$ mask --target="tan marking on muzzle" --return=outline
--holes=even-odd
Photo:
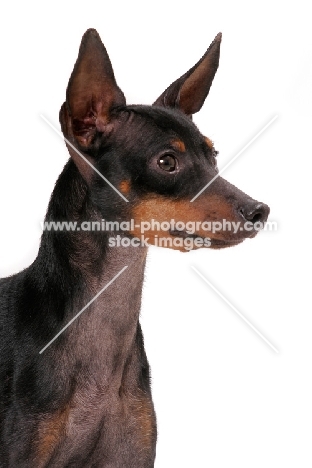
[[[238,222],[234,213],[233,206],[220,195],[214,195],[204,196],[199,200],[192,203],[188,200],[180,200],[176,201],[160,196],[151,197],[141,200],[134,208],[131,216],[134,220],[136,226],[131,232],[132,235],[139,238],[143,235],[145,239],[148,238],[148,243],[154,245],[159,245],[159,239],[176,237],[170,234],[170,229],[166,230],[159,230],[152,226],[143,233],[141,231],[142,223],[152,223],[152,220],[162,223],[170,223],[172,219],[176,222],[182,222],[186,225],[189,222],[199,223],[219,221],[225,219],[230,222]],[[214,233],[211,231],[202,229],[200,224],[193,234],[199,237],[215,239],[227,241],[233,239],[233,232],[221,231]],[[185,251],[185,249],[180,247],[175,247],[168,245],[168,247],[179,250]],[[164,241],[163,246],[167,247]]]

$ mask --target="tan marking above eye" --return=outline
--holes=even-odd
[[[185,152],[186,150],[186,148],[184,142],[181,140],[175,140],[171,141],[171,144],[173,148],[181,152]]]

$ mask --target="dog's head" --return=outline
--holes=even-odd
[[[238,244],[246,238],[255,236],[262,224],[267,220],[269,209],[267,205],[254,200],[218,175],[216,156],[217,152],[211,140],[202,135],[192,120],[192,115],[200,110],[207,96],[219,64],[221,34],[218,34],[204,55],[195,66],[168,87],[152,106],[127,106],[124,95],[116,83],[111,62],[96,30],[88,30],[83,37],[77,61],[68,84],[66,100],[60,111],[60,120],[70,154],[81,175],[88,185],[90,196],[102,217],[108,220],[133,220],[126,235],[149,238],[149,243],[187,250],[192,239],[192,249],[204,246],[220,248]],[[166,237],[168,242],[159,242]]]

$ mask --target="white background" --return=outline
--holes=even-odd
[[[223,176],[254,198],[268,203],[271,208],[270,219],[278,222],[278,233],[265,233],[234,248],[221,251],[200,250],[186,254],[154,248],[150,249],[144,293],[142,320],[147,352],[152,369],[154,398],[158,419],[159,436],[156,468],[185,467],[238,467],[242,468],[311,467],[312,395],[311,362],[312,358],[310,281],[311,273],[311,197],[310,193],[312,86],[312,47],[311,18],[306,1],[219,2],[192,2],[106,2],[13,2],[2,7],[0,26],[1,75],[0,276],[10,275],[28,265],[36,256],[40,235],[40,227],[54,183],[68,157],[63,141],[38,117],[41,112],[57,126],[58,113],[83,33],[89,26],[97,29],[110,54],[118,83],[131,103],[151,103],[165,88],[198,60],[219,31],[223,32],[220,67],[205,106],[195,120],[202,132],[211,138],[220,152],[219,167],[225,165],[276,113],[279,117],[264,134],[225,172]],[[195,265],[279,350],[278,355],[250,329],[191,269]]]

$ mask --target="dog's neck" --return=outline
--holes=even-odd
[[[137,355],[137,347],[140,340],[139,320],[146,255],[146,249],[141,249],[130,247],[108,249],[105,258],[105,265],[99,278],[89,277],[87,289],[74,308],[73,314],[77,313],[98,294],[100,294],[71,326],[68,335],[68,346],[74,351],[75,359],[83,367],[79,371],[79,376],[83,375],[107,391],[117,394],[116,390],[123,386],[129,389],[129,382],[135,382],[140,371],[139,364],[141,357]],[[131,378],[125,378],[125,374],[131,374]],[[114,281],[114,279],[122,270],[122,272]]]
[[[142,247],[109,247],[108,234],[99,232],[47,231],[43,233],[41,246],[36,264],[40,269],[45,280],[47,289],[51,285],[57,294],[61,293],[64,297],[64,314],[59,316],[58,331],[79,313],[89,302],[93,301],[68,328],[61,339],[62,356],[70,354],[73,360],[72,364],[79,362],[80,369],[79,373],[91,375],[95,380],[99,375],[101,379],[100,385],[113,388],[112,379],[116,379],[116,385],[120,386],[124,377],[127,360],[132,356],[140,335],[139,324],[138,324],[147,249]],[[74,168],[68,164],[57,183],[51,199],[46,219],[48,221],[73,221],[82,222],[96,219],[97,215],[94,208],[90,203],[86,187]],[[94,297],[101,292],[101,293],[93,302]],[[125,270],[115,279],[122,269]]]

